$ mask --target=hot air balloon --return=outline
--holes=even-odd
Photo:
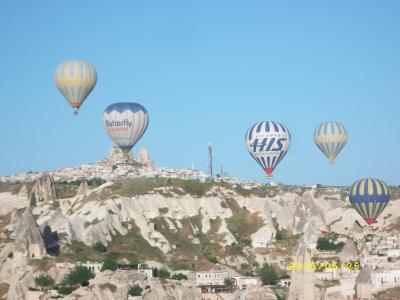
[[[103,114],[103,124],[107,133],[115,143],[124,153],[128,153],[134,145],[138,142],[145,132],[147,128],[149,120],[147,110],[141,105],[137,103],[125,102],[120,103],[114,103],[107,107]]]
[[[62,63],[58,65],[55,71],[55,82],[58,88],[72,107],[76,109],[74,113],[76,116],[80,107],[90,93],[93,89],[95,85],[97,80],[97,76],[95,68],[90,64],[86,62],[79,60],[71,60]]]
[[[314,135],[314,139],[315,143],[320,150],[326,155],[328,159],[330,164],[334,164],[336,157],[346,144],[348,140],[348,133],[346,128],[341,124],[337,122],[326,122],[319,125],[315,130]]]
[[[349,199],[352,205],[356,210],[363,218],[366,222],[369,225],[373,224],[385,208],[390,200],[390,191],[387,185],[381,180],[377,179],[368,178],[366,179],[362,179],[355,182],[350,189],[349,194]]]
[[[290,131],[285,126],[280,123],[272,121],[263,121],[255,124],[248,129],[245,138],[247,149],[251,155],[263,169],[269,179],[271,179],[273,171],[286,154],[289,149],[291,141]]]

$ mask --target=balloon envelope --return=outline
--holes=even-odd
[[[390,199],[390,191],[387,185],[381,180],[377,179],[368,178],[366,179],[362,179],[355,182],[350,189],[349,194],[349,199],[351,204],[369,225],[375,222],[387,205]]]
[[[72,107],[78,110],[89,94],[93,89],[97,81],[97,76],[95,68],[90,64],[86,62],[79,60],[72,60],[61,63],[56,69],[55,72],[55,82],[58,88]]]
[[[114,103],[107,107],[103,114],[103,124],[107,133],[119,148],[128,153],[134,145],[138,142],[145,132],[147,128],[149,120],[147,110],[141,105],[137,103],[125,102],[121,103]]]
[[[315,129],[314,136],[314,141],[318,148],[326,155],[328,159],[330,164],[333,164],[337,156],[347,143],[348,139],[348,132],[344,125],[337,122],[326,122],[321,124]]]
[[[285,126],[280,123],[272,121],[265,121],[263,122],[259,122],[250,127],[247,132],[245,138],[247,149],[250,154],[263,169],[265,172],[268,178],[272,178],[272,172],[284,157],[289,149],[291,141],[290,131]]]

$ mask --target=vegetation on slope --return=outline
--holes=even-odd
[[[88,185],[89,188],[95,188],[105,183],[106,181],[102,179],[98,178],[91,178],[93,179],[83,180],[84,179],[67,182],[68,181],[65,181],[55,182],[55,186],[57,194],[58,195],[60,199],[70,198],[75,196],[81,184],[82,183],[86,181]]]
[[[0,300],[6,299],[5,296],[5,294],[6,296],[9,290],[9,285],[6,283],[0,283]]]
[[[9,192],[13,194],[18,194],[18,193],[25,183],[27,185],[29,191],[33,186],[33,182],[22,183],[18,182],[14,183],[6,182],[0,182],[0,193]]]
[[[97,251],[99,250],[98,246],[92,247],[80,242],[74,241],[64,249],[60,251],[59,261],[78,262],[95,261],[102,262],[108,258],[117,259],[126,258],[134,264],[141,260],[155,259],[158,261],[163,262],[165,258],[160,249],[153,247],[141,236],[139,228],[133,223],[131,223],[131,228],[125,236],[118,234],[113,236],[111,241],[103,251]]]
[[[199,181],[195,180],[188,180],[165,178],[149,178],[141,177],[139,178],[134,178],[121,181],[115,183],[112,188],[115,193],[121,196],[131,197],[146,194],[153,190],[157,188],[166,187],[171,187],[175,188],[177,193],[179,193],[179,189],[181,189],[192,196],[201,197],[205,195],[207,191],[209,191],[213,185],[213,183],[203,183]]]
[[[379,299],[400,299],[400,287],[397,287],[389,289],[382,291],[381,291],[373,295],[374,299],[378,300]]]
[[[258,214],[252,213],[246,208],[240,207],[235,200],[231,199],[227,199],[226,202],[232,212],[232,217],[226,219],[227,226],[229,230],[235,237],[239,244],[245,246],[251,246],[251,235],[258,231],[264,224],[263,220]]]

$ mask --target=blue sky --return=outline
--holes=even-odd
[[[152,159],[161,166],[178,167],[195,167],[206,170],[207,142],[214,144],[216,168],[222,165],[230,175],[247,179],[264,180],[263,172],[247,152],[244,143],[245,132],[252,123],[264,120],[279,120],[291,130],[292,147],[275,172],[275,180],[288,183],[315,183],[349,185],[359,177],[378,177],[390,184],[400,184],[399,162],[400,38],[399,1],[208,1],[111,1],[16,1],[3,2],[0,12],[0,78],[2,122],[0,176],[31,170],[47,170],[95,161],[107,155],[112,143],[102,128],[101,114],[112,102],[127,101],[139,102],[149,110],[150,122],[148,130],[133,152],[146,145]],[[56,88],[53,79],[54,68],[61,62],[70,59],[84,59],[95,65],[98,73],[97,86],[83,106],[79,117],[74,117],[70,107]],[[326,120],[335,120],[346,124],[350,135],[349,143],[340,155],[335,166],[331,167],[313,143],[313,131],[316,124]]]

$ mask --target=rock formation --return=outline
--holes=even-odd
[[[29,200],[29,193],[28,189],[27,184],[23,184],[23,185],[19,191],[18,194],[18,196],[27,200]]]
[[[37,206],[38,203],[42,202],[46,202],[53,201],[57,199],[57,196],[54,181],[52,177],[46,174],[44,174],[36,180],[30,194],[29,201],[30,206],[33,207]]]
[[[22,256],[27,257],[30,259],[39,259],[46,255],[45,245],[40,231],[38,226],[33,215],[30,208],[27,208],[25,212],[20,219],[16,228],[15,252],[19,252]]]
[[[151,162],[149,157],[148,152],[146,148],[142,148],[139,152],[138,157],[138,162],[142,164],[150,164]]]
[[[14,250],[12,260],[12,266],[8,299],[11,300],[29,300],[29,297],[27,296],[28,288],[33,285],[33,269],[29,263],[29,259],[40,259],[46,254],[45,247],[39,228],[31,212],[30,208],[28,208],[20,219],[17,226],[16,233],[16,238],[14,246]]]
[[[291,274],[291,280],[292,280],[289,291],[288,298],[290,300],[300,300],[298,299],[307,300],[314,300],[314,288],[313,271],[304,269],[302,271],[298,271],[294,269]],[[309,254],[305,242],[300,242],[296,247],[294,256],[292,258],[292,262],[298,262],[305,266],[306,264],[311,265],[311,258]]]
[[[354,240],[348,239],[342,249],[338,255],[339,259],[343,262],[356,261],[358,260],[358,256],[356,247],[353,241]]]
[[[372,299],[372,280],[370,271],[366,269],[362,269],[356,279],[356,285],[357,299]]]
[[[87,194],[89,189],[88,186],[88,185],[87,181],[82,181],[78,189],[76,196],[83,196]]]

